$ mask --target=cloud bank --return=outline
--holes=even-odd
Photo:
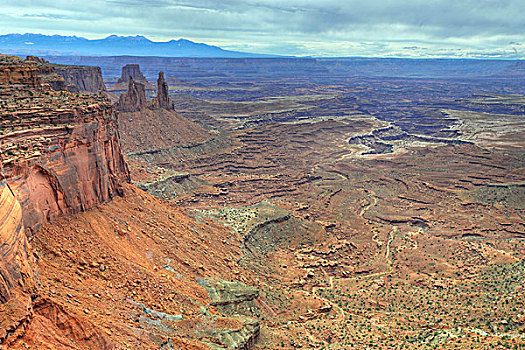
[[[2,0],[0,10],[3,16],[0,26],[0,34],[29,32],[47,34],[76,35],[99,39],[110,34],[127,35],[144,35],[155,40],[166,40],[184,38],[220,46],[226,49],[250,52],[287,55],[331,57],[337,56],[411,57],[525,58],[525,1],[521,0],[368,0],[364,1],[348,0],[119,0]]]

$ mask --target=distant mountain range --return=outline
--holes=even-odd
[[[81,37],[71,36],[32,34],[9,34],[0,36],[0,53],[17,55],[64,56],[76,55],[85,56],[118,56],[123,55],[169,57],[199,57],[230,58],[279,57],[268,55],[256,54],[225,50],[219,47],[182,39],[165,42],[155,42],[143,36],[123,36],[111,35],[106,38],[92,40]]]

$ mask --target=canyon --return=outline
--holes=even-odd
[[[0,133],[2,169],[0,187],[0,231],[2,258],[0,268],[0,345],[10,349],[250,349],[477,348],[481,345],[514,348],[524,345],[523,287],[525,250],[524,158],[525,102],[520,72],[510,69],[516,62],[406,62],[402,60],[210,59],[135,57],[73,57],[51,58],[0,56]],[[103,70],[76,64],[100,65]]]
[[[124,150],[136,185],[185,209],[195,220],[211,219],[232,230],[242,251],[238,264],[257,276],[264,319],[256,349],[299,348],[361,349],[366,348],[477,348],[479,343],[518,346],[523,343],[522,294],[519,284],[523,277],[523,157],[523,81],[498,77],[496,71],[515,64],[510,62],[469,77],[441,76],[452,67],[435,64],[436,73],[411,61],[406,67],[426,74],[415,78],[342,75],[341,71],[353,69],[354,60],[335,60],[337,71],[312,74],[310,68],[300,69],[301,62],[288,62],[296,67],[290,73],[266,75],[263,60],[256,60],[258,72],[244,73],[231,69],[231,60],[215,60],[215,71],[208,76],[187,69],[175,77],[166,76],[177,113],[209,131],[192,142],[189,135],[179,141],[143,142],[149,126],[160,122],[153,117],[125,114],[120,118]],[[170,122],[154,128],[156,134],[168,134]],[[176,123],[171,135],[184,128]],[[185,64],[205,61],[188,59]],[[462,69],[462,61],[452,68]]]

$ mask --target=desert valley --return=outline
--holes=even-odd
[[[0,58],[0,141],[1,145],[0,226],[1,247],[0,282],[0,348],[17,349],[525,349],[525,63],[518,60],[243,58],[184,58],[116,56],[75,56],[17,57],[3,54]]]

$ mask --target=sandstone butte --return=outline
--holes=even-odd
[[[139,83],[143,84],[146,90],[155,90],[155,87],[150,83],[147,80],[144,76],[138,64],[127,64],[122,67],[122,71],[121,76],[117,81],[118,82],[109,89],[112,91],[124,91],[128,88],[128,84],[131,79]]]
[[[249,348],[259,334],[259,321],[247,316],[229,316],[230,309],[255,310],[253,303],[258,294],[257,290],[241,283],[231,284],[219,280],[209,281],[203,277],[218,276],[231,280],[242,273],[232,265],[240,251],[226,242],[226,228],[210,222],[197,223],[172,206],[130,185],[130,175],[121,150],[118,126],[118,113],[100,88],[97,93],[81,94],[68,92],[83,90],[63,83],[52,65],[35,57],[24,60],[10,56],[0,56],[0,141],[2,145],[0,191],[0,348],[19,349],[155,349],[161,348],[208,349],[210,344],[235,348]],[[129,90],[117,106],[122,110],[146,109],[170,120],[178,120],[168,93],[162,72],[159,76],[157,98],[147,103],[139,84],[129,79]],[[240,277],[247,284],[254,284],[252,277]],[[171,328],[174,320],[181,320],[176,331]],[[197,332],[196,324],[206,325]],[[166,270],[178,272],[168,275]]]

